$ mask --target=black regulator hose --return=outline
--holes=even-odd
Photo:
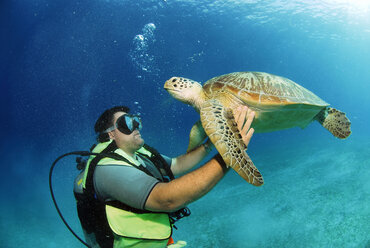
[[[52,199],[56,209],[59,215],[66,226],[73,235],[83,244],[87,247],[92,248],[76,234],[68,224],[64,218],[58,206],[53,192],[52,181],[52,176],[53,170],[58,161],[63,158],[67,156],[74,155],[83,156],[98,155],[98,153],[94,153],[83,151],[74,151],[76,152],[72,152],[64,154],[57,158],[53,163],[50,169],[49,174],[49,186]]]

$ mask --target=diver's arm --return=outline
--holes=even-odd
[[[199,146],[193,150],[185,154],[181,155],[177,157],[172,160],[171,169],[174,175],[177,176],[181,175],[190,170],[196,165],[203,159],[206,157],[213,147],[213,144],[212,144],[209,139],[207,142],[202,145]]]
[[[216,159],[212,159],[201,167],[168,183],[157,183],[151,192],[145,204],[145,209],[152,211],[162,211],[171,212],[177,210],[198,199],[207,193],[218,183],[228,170],[223,162],[222,166]]]
[[[145,203],[145,209],[153,211],[164,211],[171,212],[179,209],[200,198],[208,192],[218,183],[228,170],[220,155],[218,154],[203,166],[185,175],[167,183],[159,183],[154,186]],[[254,129],[250,127],[254,117],[254,112],[245,107],[234,110],[234,117],[243,140],[243,141],[247,147],[254,132]]]

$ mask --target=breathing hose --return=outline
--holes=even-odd
[[[52,200],[59,215],[65,225],[69,230],[81,243],[87,247],[92,248],[76,234],[66,221],[63,216],[59,208],[54,195],[52,184],[52,175],[54,168],[59,160],[63,158],[71,155],[86,156],[94,155],[98,155],[98,153],[94,153],[83,151],[73,151],[75,152],[70,152],[62,155],[57,158],[53,163],[50,169],[49,174],[49,186]]]

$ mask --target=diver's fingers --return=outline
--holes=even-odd
[[[235,121],[237,124],[238,130],[241,132],[243,125],[245,121],[246,115],[248,108],[246,107],[239,106],[239,107],[233,110],[234,117]]]
[[[247,133],[250,128],[250,127],[255,115],[255,112],[250,109],[249,108],[247,114],[247,118],[246,122],[243,127],[242,132],[243,133]]]
[[[250,141],[254,133],[254,129],[252,128],[251,127],[255,114],[256,113],[244,105],[241,110],[239,107],[238,110],[241,111],[237,124],[238,124],[238,128],[242,137],[242,139],[246,146],[248,147]]]
[[[242,135],[242,139],[244,143],[247,147],[248,148],[249,143],[253,135],[254,131],[254,129],[252,128],[250,128],[247,133],[246,135]]]
[[[238,108],[234,109],[233,108],[233,113],[235,121],[239,130],[241,130],[241,127],[239,122],[241,114],[241,107],[239,106]]]

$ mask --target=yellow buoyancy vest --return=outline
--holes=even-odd
[[[110,205],[106,205],[106,215],[110,228],[116,235],[129,238],[152,240],[165,240],[169,239],[172,233],[172,226],[169,217],[167,213],[157,213],[153,212],[137,213],[131,211],[127,211]],[[140,163],[129,156],[122,150],[118,148],[113,152],[127,159],[130,163],[124,161],[106,157],[102,158],[98,163],[98,165],[104,165],[113,164],[125,166],[132,166],[131,162],[136,165],[140,165]],[[92,152],[97,153],[101,153],[112,141],[100,143],[94,148]],[[92,160],[95,156],[91,156],[88,161],[85,171],[83,182],[83,187],[86,188],[87,171]],[[136,152],[141,154],[152,155],[149,151],[143,147]]]

